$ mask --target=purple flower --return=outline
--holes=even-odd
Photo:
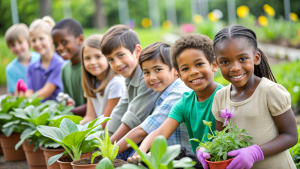
[[[233,108],[231,112],[226,111],[228,110],[226,108],[225,110],[221,110],[221,114],[220,117],[225,118],[224,126],[225,125],[227,125],[229,119],[233,118],[234,116],[233,112],[234,114],[234,110]]]

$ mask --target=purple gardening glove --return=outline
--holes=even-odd
[[[264,159],[264,155],[262,151],[259,146],[255,145],[253,145],[248,147],[235,150],[228,152],[228,156],[235,156],[235,157],[226,168],[227,169],[234,169],[238,168],[249,169],[252,167],[255,162],[260,161]]]
[[[200,149],[196,149],[197,158],[198,158],[202,165],[204,169],[208,169],[208,165],[206,161],[205,160],[205,159],[209,159],[210,158],[210,154],[205,152],[204,153],[205,149],[204,147],[200,147]]]

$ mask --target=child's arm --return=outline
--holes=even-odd
[[[117,144],[119,147],[118,153],[120,153],[128,149],[129,147],[127,146],[128,144],[126,140],[126,138],[129,138],[130,139],[137,144],[141,142],[148,134],[148,133],[139,126],[137,127],[136,127],[130,131],[121,139],[117,142]]]
[[[167,118],[163,124],[156,130],[151,133],[146,137],[142,143],[139,148],[141,151],[146,153],[150,148],[155,138],[160,135],[164,136],[167,139],[173,134],[180,124],[179,122],[172,118]]]
[[[111,113],[113,109],[118,103],[120,99],[121,98],[116,98],[112,99],[109,99],[107,102],[106,107],[104,111],[104,117],[110,117]],[[105,129],[105,127],[107,123],[108,122],[105,122],[101,124],[103,129]]]
[[[298,139],[297,125],[296,122],[293,110],[289,108],[289,110],[282,114],[278,116],[273,116],[274,121],[278,129],[279,134],[276,138],[265,144],[260,146],[260,147],[263,152],[265,157],[276,154],[288,149],[297,143]]]
[[[85,123],[85,122],[89,122],[97,118],[96,117],[96,116],[92,101],[91,100],[88,96],[87,99],[87,105],[86,114],[84,118],[80,122],[81,125]]]
[[[47,82],[42,88],[35,92],[38,93],[38,97],[47,98],[54,92],[57,87],[56,85],[51,83]]]
[[[215,120],[216,124],[216,129],[217,131],[221,131],[225,128],[223,126],[224,124],[224,123],[217,120]]]

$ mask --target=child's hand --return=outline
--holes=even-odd
[[[242,168],[246,169],[250,169],[253,165],[255,162],[260,161],[264,159],[264,155],[262,151],[259,146],[255,145],[253,145],[248,147],[235,150],[228,152],[228,156],[236,156],[230,163],[227,167],[226,169]]]
[[[196,149],[197,158],[198,158],[202,165],[204,169],[208,169],[208,165],[206,161],[205,160],[205,159],[209,159],[210,158],[210,154],[205,152],[204,153],[205,149],[204,147],[200,147],[200,149]]]
[[[136,152],[133,156],[128,158],[127,161],[128,163],[132,163],[136,165],[141,165],[142,161],[141,162],[141,158],[139,155],[138,156]],[[146,154],[149,156],[151,156],[151,152],[150,152]]]
[[[69,95],[62,92],[61,92],[57,95],[56,100],[60,103],[65,102],[66,104],[66,106],[70,106],[71,105],[75,106],[75,102]]]

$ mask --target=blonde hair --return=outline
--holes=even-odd
[[[29,36],[29,31],[28,26],[23,23],[19,23],[21,24],[15,24],[13,25],[6,31],[5,36],[6,43],[8,46],[15,42],[15,41],[23,39],[23,38],[29,42],[30,34]]]
[[[81,49],[82,67],[82,84],[83,90],[87,96],[96,98],[96,93],[98,93],[99,92],[101,96],[103,96],[105,88],[109,82],[116,74],[111,68],[110,66],[107,68],[105,77],[104,78],[101,82],[101,85],[97,88],[96,89],[97,78],[93,75],[88,72],[84,66],[84,62],[83,53],[85,47],[87,46],[100,50],[100,45],[103,35],[92,35],[88,37],[83,44]]]
[[[54,27],[55,23],[53,19],[49,16],[46,16],[41,19],[37,19],[32,22],[29,27],[29,32],[31,32],[38,28],[42,30],[43,30],[43,32],[47,34],[51,37],[52,37],[51,34],[52,28]]]

